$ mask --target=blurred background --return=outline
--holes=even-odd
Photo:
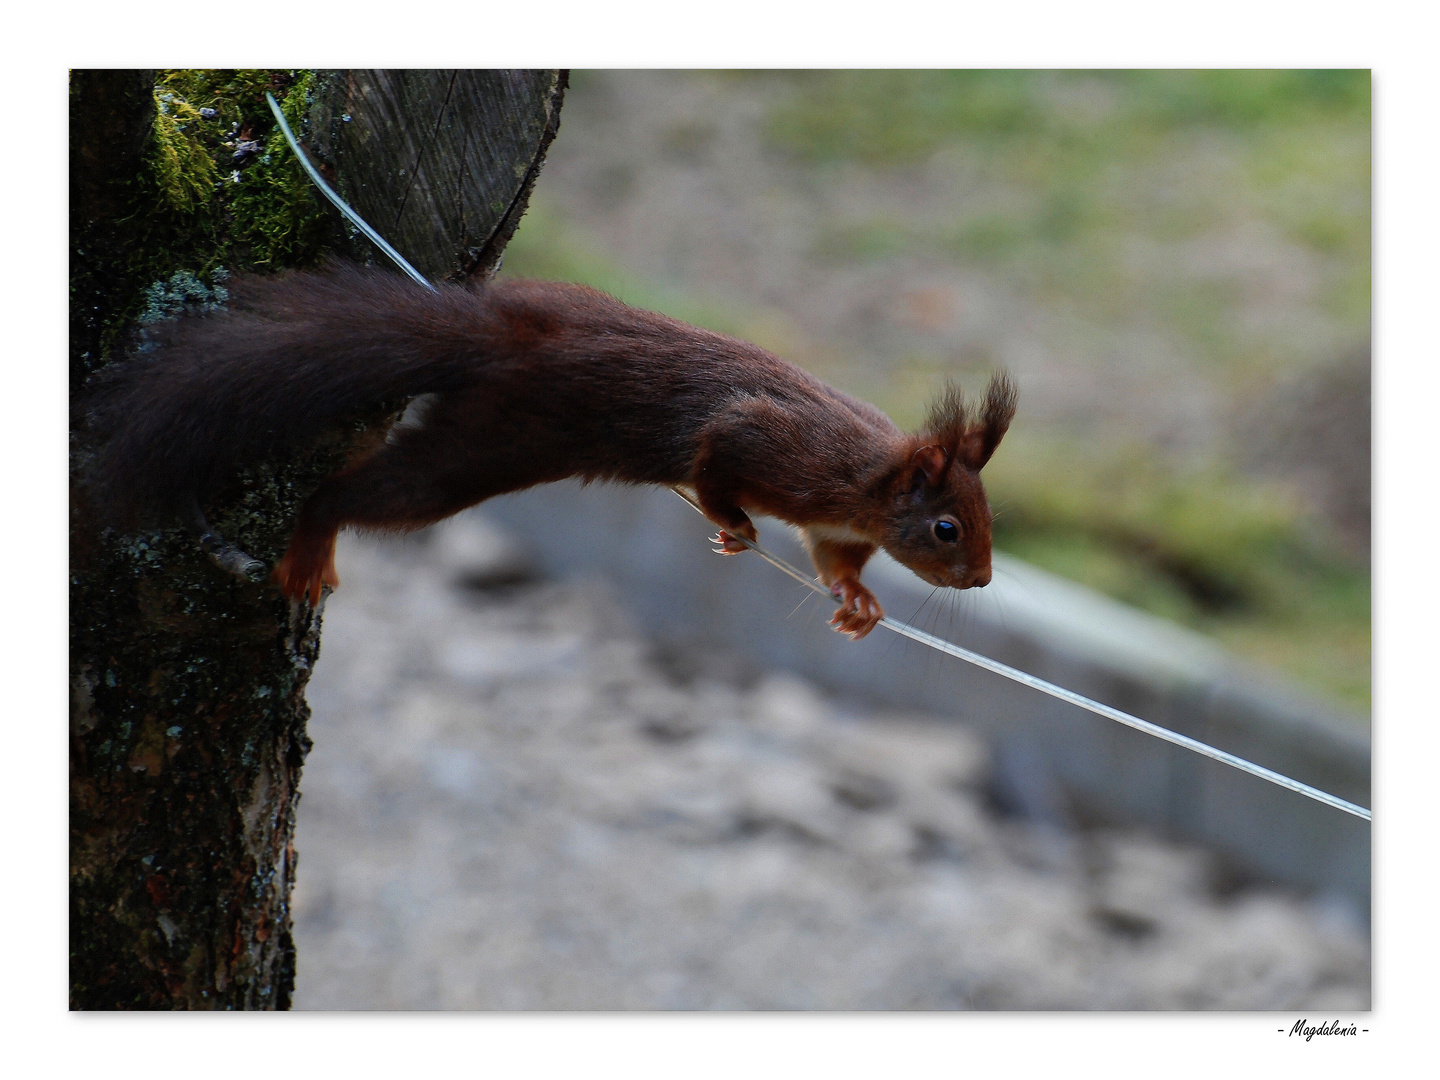
[[[1370,83],[1368,71],[848,72],[769,73],[577,72],[534,203],[506,256],[509,272],[587,282],[629,301],[756,341],[914,426],[943,376],[979,390],[992,369],[1009,368],[1021,385],[1021,416],[987,474],[1001,549],[1208,634],[1364,710],[1369,707],[1370,343]]]
[[[1019,417],[986,472],[999,550],[1197,633],[1308,693],[1367,735],[1370,698],[1370,85],[1369,72],[608,72],[573,72],[557,138],[502,272],[585,282],[639,305],[755,341],[915,427],[944,377],[978,392],[996,367],[1011,370],[1021,388]],[[667,640],[602,573],[565,576],[484,510],[403,545],[347,539],[310,698],[315,711],[299,821],[298,1008],[833,1008],[1368,1009],[1368,927],[1354,903],[1240,872],[1217,854],[1144,825],[1041,813],[1002,793],[992,746],[953,718],[772,669],[737,650]]]

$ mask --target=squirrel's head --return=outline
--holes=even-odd
[[[959,387],[949,383],[932,405],[922,432],[913,438],[906,459],[889,481],[894,510],[883,546],[889,554],[930,584],[964,589],[988,584],[991,578],[991,513],[979,473],[1003,438],[1016,411],[1016,390],[1007,373],[994,374],[979,409],[970,410]]]

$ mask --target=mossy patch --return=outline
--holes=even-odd
[[[127,184],[119,221],[126,243],[109,248],[95,235],[76,235],[71,279],[72,296],[104,295],[106,315],[86,320],[90,305],[76,304],[81,314],[72,326],[73,374],[81,378],[105,363],[127,344],[129,330],[143,315],[154,315],[155,290],[171,289],[181,274],[211,290],[223,280],[223,271],[267,270],[317,263],[328,239],[328,224],[309,180],[285,144],[264,97],[273,92],[294,129],[304,131],[315,74],[309,70],[171,70],[158,72],[153,92],[156,110],[143,170]]]

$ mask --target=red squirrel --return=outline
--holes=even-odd
[[[124,515],[184,512],[243,465],[297,451],[329,426],[386,402],[426,395],[418,423],[397,424],[377,451],[325,478],[301,506],[288,549],[273,574],[287,598],[318,603],[324,585],[338,585],[333,558],[339,528],[412,531],[497,495],[568,477],[685,487],[716,526],[718,550],[732,555],[758,536],[749,514],[759,512],[797,526],[820,579],[841,602],[831,624],[860,639],[883,617],[881,605],[860,580],[861,569],[879,546],[930,584],[965,589],[991,579],[991,515],[979,474],[1006,432],[1015,410],[1015,389],[1006,374],[995,375],[979,408],[972,411],[952,385],[934,402],[921,434],[903,434],[887,416],[754,345],[635,308],[585,286],[503,278],[472,286],[441,285],[436,292],[376,269],[335,264],[324,271],[235,279],[230,309],[167,323],[150,355],[125,365],[96,398],[102,439],[94,474],[99,491]]]

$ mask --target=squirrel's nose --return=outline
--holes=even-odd
[[[989,584],[992,578],[992,571],[991,567],[987,565],[974,571],[971,576],[970,587],[983,587]]]

